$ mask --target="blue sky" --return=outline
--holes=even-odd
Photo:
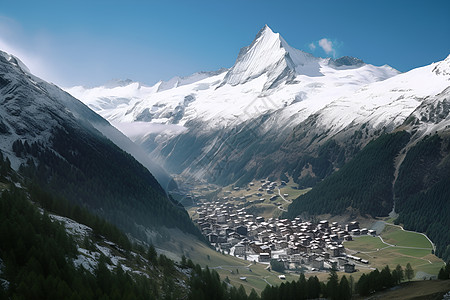
[[[19,56],[35,74],[47,80],[63,86],[81,85],[94,86],[115,78],[128,78],[152,85],[161,79],[167,80],[176,75],[185,76],[197,71],[210,71],[232,66],[241,47],[248,45],[263,26],[267,23],[275,32],[279,32],[290,45],[318,56],[354,56],[374,65],[388,64],[401,71],[405,71],[443,59],[450,54],[450,1],[445,0],[413,1],[371,1],[367,0],[349,1],[266,1],[262,0],[184,1],[83,1],[29,1],[15,0],[2,3],[0,10],[0,49]]]

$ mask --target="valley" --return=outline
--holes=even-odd
[[[188,195],[190,205],[186,207],[191,217],[217,251],[204,248],[200,251],[201,255],[194,255],[202,264],[215,268],[224,279],[228,277],[232,285],[243,285],[249,293],[252,287],[259,293],[266,283],[279,284],[285,281],[277,277],[281,274],[286,275],[286,280],[297,280],[300,272],[326,280],[333,262],[337,266],[339,275],[350,275],[357,281],[363,273],[367,273],[377,268],[381,270],[388,264],[392,270],[398,265],[405,267],[409,262],[415,271],[415,280],[436,279],[440,268],[445,265],[443,260],[434,255],[434,245],[424,234],[403,230],[400,226],[392,224],[392,219],[355,216],[350,213],[335,216],[325,215],[311,217],[309,221],[319,223],[320,220],[328,219],[330,226],[342,226],[340,224],[360,223],[368,229],[362,229],[356,234],[350,232],[348,242],[341,236],[343,251],[333,253],[333,247],[326,247],[317,252],[309,246],[298,250],[284,249],[275,242],[262,243],[267,240],[256,232],[266,232],[258,229],[261,223],[267,229],[269,224],[275,230],[272,236],[284,229],[276,229],[276,225],[288,221],[279,219],[283,209],[287,209],[291,196],[295,198],[308,192],[310,189],[298,190],[293,182],[277,182],[272,185],[270,181],[263,180],[251,182],[247,185],[239,187],[234,186],[220,187],[210,184],[200,184]],[[260,256],[251,245],[256,239],[258,245],[273,245],[265,250],[271,252],[271,258],[260,261]],[[247,222],[245,229],[237,227],[242,223],[228,224],[219,213],[238,221],[241,215]],[[271,259],[283,261],[283,272],[268,271]],[[213,231],[216,235],[211,236],[211,230],[202,223],[208,215],[217,221]],[[308,263],[307,257],[315,252],[318,258],[322,256],[323,262],[314,262],[314,258]],[[354,271],[350,273],[343,272],[345,262],[354,266]],[[294,232],[291,227],[283,227],[289,230],[290,234]],[[306,222],[299,225],[311,225],[313,223]],[[229,239],[226,235],[219,237],[229,231]],[[271,201],[272,196],[279,196]],[[187,250],[192,258],[192,251]],[[340,229],[336,229],[336,237]]]
[[[322,298],[347,300],[361,296],[400,297],[395,291],[440,297],[447,292],[450,270],[450,57],[449,53],[434,61],[417,62],[403,72],[385,63],[390,61],[385,53],[377,64],[335,52],[338,42],[325,38],[305,44],[312,53],[292,47],[281,34],[264,25],[251,40],[245,40],[229,67],[207,64],[212,71],[194,71],[150,84],[130,79],[71,84],[62,88],[33,74],[16,55],[0,51],[0,299],[131,299],[234,300],[313,299]],[[178,51],[193,43],[187,34],[184,47],[160,52],[171,57],[170,64],[182,66]],[[114,63],[137,67],[126,61],[137,53],[123,49]],[[141,36],[156,42],[159,38],[149,35],[165,28],[159,24]],[[145,73],[165,71],[164,65],[143,66]],[[223,40],[237,33],[228,23]],[[285,36],[295,40],[298,31],[291,31]],[[147,11],[143,22],[157,17]],[[94,64],[86,68],[94,74],[98,65]],[[326,57],[313,52],[319,47]],[[428,291],[422,282],[430,282]]]
[[[110,122],[141,147],[152,160],[157,162],[183,184],[190,185],[188,193],[199,193],[200,199],[211,201],[230,196],[229,191],[235,192],[228,201],[238,204],[242,197],[249,197],[245,204],[248,213],[268,218],[272,216],[291,219],[301,217],[349,215],[349,219],[387,217],[395,205],[396,221],[407,229],[425,233],[437,244],[435,254],[447,261],[450,256],[450,235],[448,231],[450,150],[449,88],[450,58],[448,54],[440,60],[402,73],[388,65],[377,66],[349,56],[322,58],[292,47],[282,36],[266,25],[256,35],[251,43],[241,49],[232,67],[210,72],[199,72],[150,85],[128,80],[93,87],[75,86],[65,89]],[[269,195],[247,185],[262,179],[288,183],[291,189]],[[179,195],[171,188],[173,196],[184,206],[192,205],[193,198],[182,191]],[[245,190],[237,191],[233,188],[246,186]],[[311,192],[300,195],[311,187]],[[284,194],[290,195],[283,201]]]

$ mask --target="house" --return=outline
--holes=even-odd
[[[246,246],[244,244],[240,243],[239,243],[235,245],[234,255],[235,253],[235,255],[244,256],[245,254],[245,250]]]
[[[210,233],[208,237],[210,242],[211,243],[217,243],[218,239],[218,235],[217,234],[211,233],[211,235]]]
[[[340,255],[339,249],[338,248],[333,246],[334,247],[330,247],[330,251],[332,256],[335,257],[336,257]]]
[[[225,251],[229,253],[232,246],[230,243],[225,242],[220,244],[220,249]]]
[[[260,248],[262,252],[263,253],[267,253],[271,254],[271,250],[270,246],[266,245],[262,245],[261,247],[260,245]]]
[[[351,273],[355,272],[355,264],[351,263],[348,263],[344,264],[344,271],[347,273]]]
[[[228,235],[229,235],[235,231],[231,228],[227,227],[225,227],[225,234]]]
[[[338,261],[339,266],[343,266],[348,263],[348,260],[346,258],[340,257],[339,256]]]
[[[359,229],[359,223],[358,221],[354,221],[346,225],[346,231],[350,232],[351,231],[354,229]]]
[[[338,270],[338,261],[334,260],[330,260],[328,261],[331,269],[334,270]]]
[[[323,269],[324,265],[324,259],[321,257],[319,257],[315,259],[312,262],[312,267],[318,269]]]
[[[269,253],[260,253],[259,256],[258,261],[261,262],[270,262],[271,256],[271,254]]]
[[[300,249],[294,246],[290,245],[289,246],[286,251],[287,254],[291,255],[298,254],[300,253]]]
[[[355,236],[358,235],[360,235],[360,230],[358,229],[353,229],[352,231],[351,229],[351,234]]]
[[[221,224],[225,224],[226,222],[226,216],[222,214],[220,215],[218,215],[217,218],[217,223]]]
[[[320,224],[322,228],[327,228],[329,227],[329,223],[328,220],[323,220],[319,222],[319,226]]]
[[[246,236],[248,234],[248,230],[246,226],[240,225],[242,226],[238,226],[235,228],[235,232],[241,235]]]
[[[258,242],[252,242],[254,241],[250,242],[250,244],[249,244],[251,248],[254,252],[258,254],[263,252],[260,247],[263,245],[262,243]]]
[[[261,223],[265,221],[264,217],[260,216],[259,215],[256,219],[256,222]]]
[[[228,240],[226,236],[224,235],[218,235],[217,240],[216,242],[219,243],[227,243],[227,239]]]
[[[343,230],[342,231],[338,231],[337,234],[339,239],[343,239],[347,234],[348,236],[348,232],[347,232]]]

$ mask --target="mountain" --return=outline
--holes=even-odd
[[[305,52],[290,47],[280,35],[274,33],[266,24],[257,35],[253,42],[249,46],[242,48],[233,67],[227,73],[221,85],[228,84],[234,86],[239,84],[243,84],[264,75],[266,79],[263,90],[272,88],[283,82],[292,82],[295,78],[296,74],[301,74],[311,76],[322,76],[323,74],[319,72],[320,66],[320,60]]]
[[[0,298],[5,299],[15,298],[30,299],[68,299],[72,298],[87,299],[97,299],[102,298],[161,299],[170,296],[178,299],[189,292],[189,276],[192,267],[177,265],[163,255],[158,256],[153,248],[137,247],[131,244],[126,235],[110,224],[78,207],[70,213],[80,221],[78,221],[44,210],[46,197],[16,186],[20,186],[21,179],[8,165],[2,156],[0,163],[1,167],[0,224],[1,239],[0,248]],[[11,177],[16,178],[10,182]]]
[[[448,191],[449,115],[448,96],[450,88],[450,55],[442,61],[401,73],[388,66],[373,66],[353,57],[329,58],[318,58],[289,46],[281,36],[265,25],[250,45],[241,49],[234,65],[224,72],[219,72],[195,82],[158,91],[158,85],[143,88],[134,83],[116,90],[105,87],[90,89],[75,87],[67,90],[93,108],[102,101],[107,101],[113,105],[97,111],[151,153],[172,173],[179,174],[186,180],[204,180],[222,185],[242,185],[255,179],[292,180],[301,188],[314,187],[311,192],[294,201],[285,216],[293,217],[302,213],[344,213],[383,216],[394,210],[399,213],[398,222],[403,222],[407,228],[425,232],[437,243],[437,253],[445,258],[450,255],[449,241],[448,220],[439,208],[448,206]],[[116,99],[120,96],[129,104],[120,104]]]
[[[0,51],[0,139],[0,150],[17,172],[25,178],[25,183],[31,187],[38,186],[53,195],[67,199],[72,204],[85,207],[112,222],[127,232],[146,241],[150,232],[158,232],[160,227],[175,227],[183,231],[200,235],[184,209],[166,195],[165,191],[149,171],[132,156],[114,143],[135,154],[141,154],[142,161],[146,164],[146,154],[139,152],[138,147],[106,121],[82,103],[57,87],[32,75],[16,57]],[[55,202],[55,206],[62,205]]]
[[[159,89],[160,83],[150,87],[134,83],[122,87],[110,88],[105,86],[88,89],[79,86],[65,90],[80,99],[153,155],[171,172],[227,184],[242,179],[244,171],[248,180],[255,177],[279,176],[285,170],[256,170],[254,160],[264,160],[274,149],[278,149],[289,136],[293,128],[335,100],[355,92],[368,84],[385,80],[400,73],[388,66],[378,67],[363,63],[360,59],[345,57],[337,60],[318,58],[291,47],[281,36],[265,26],[250,45],[241,50],[233,67],[227,70],[209,74],[205,79],[163,90]],[[262,149],[254,155],[255,149]]]
[[[136,142],[141,145],[172,173],[198,180],[206,180],[225,185],[232,183],[240,184],[261,178],[290,178],[305,188],[317,183],[347,162],[370,141],[397,128],[420,106],[426,105],[428,100],[448,88],[448,59],[401,74],[388,66],[375,67],[356,58],[323,59],[293,48],[278,34],[265,25],[250,45],[241,49],[234,65],[224,72],[218,72],[196,82],[158,91],[159,83],[152,87],[145,87],[135,83],[119,88],[100,87],[92,89],[76,87],[67,90],[106,118]],[[420,131],[427,131],[430,124],[422,124]],[[108,107],[97,108],[103,102],[111,103]]]

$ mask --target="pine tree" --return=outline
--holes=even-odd
[[[339,286],[339,294],[338,299],[343,300],[350,300],[352,295],[351,294],[351,290],[350,285],[345,275],[341,278],[341,280]]]
[[[409,281],[414,278],[414,271],[411,266],[410,263],[407,263],[405,271],[405,276]]]
[[[257,293],[254,289],[252,289],[248,297],[248,300],[258,300],[260,299]]]
[[[353,276],[351,275],[350,275],[349,279],[350,291],[352,296],[355,288],[354,284],[355,285]]]
[[[396,285],[400,284],[404,279],[404,272],[401,266],[398,264],[395,269],[392,273],[393,279]]]
[[[393,279],[392,276],[389,266],[387,265],[380,273],[380,279],[381,287],[383,288],[387,288],[391,287],[395,284]]]
[[[369,278],[368,277],[366,274],[362,274],[356,285],[356,289],[360,296],[366,296],[370,294]]]
[[[148,249],[147,254],[147,258],[150,262],[154,264],[154,265],[157,264],[157,257],[158,259],[157,253],[153,245],[151,244]]]
[[[441,268],[438,275],[438,279],[442,280],[446,280],[450,279],[450,260],[446,265]]]
[[[318,298],[320,295],[321,288],[321,284],[316,276],[312,277],[312,276],[308,278],[307,285],[307,298],[312,299],[314,298]]]
[[[447,280],[448,278],[448,277],[446,273],[444,268],[442,267],[439,272],[438,275],[438,279],[443,280]]]
[[[327,296],[332,299],[338,299],[339,295],[339,286],[338,277],[335,271],[332,270],[330,273],[329,279],[327,283]]]

